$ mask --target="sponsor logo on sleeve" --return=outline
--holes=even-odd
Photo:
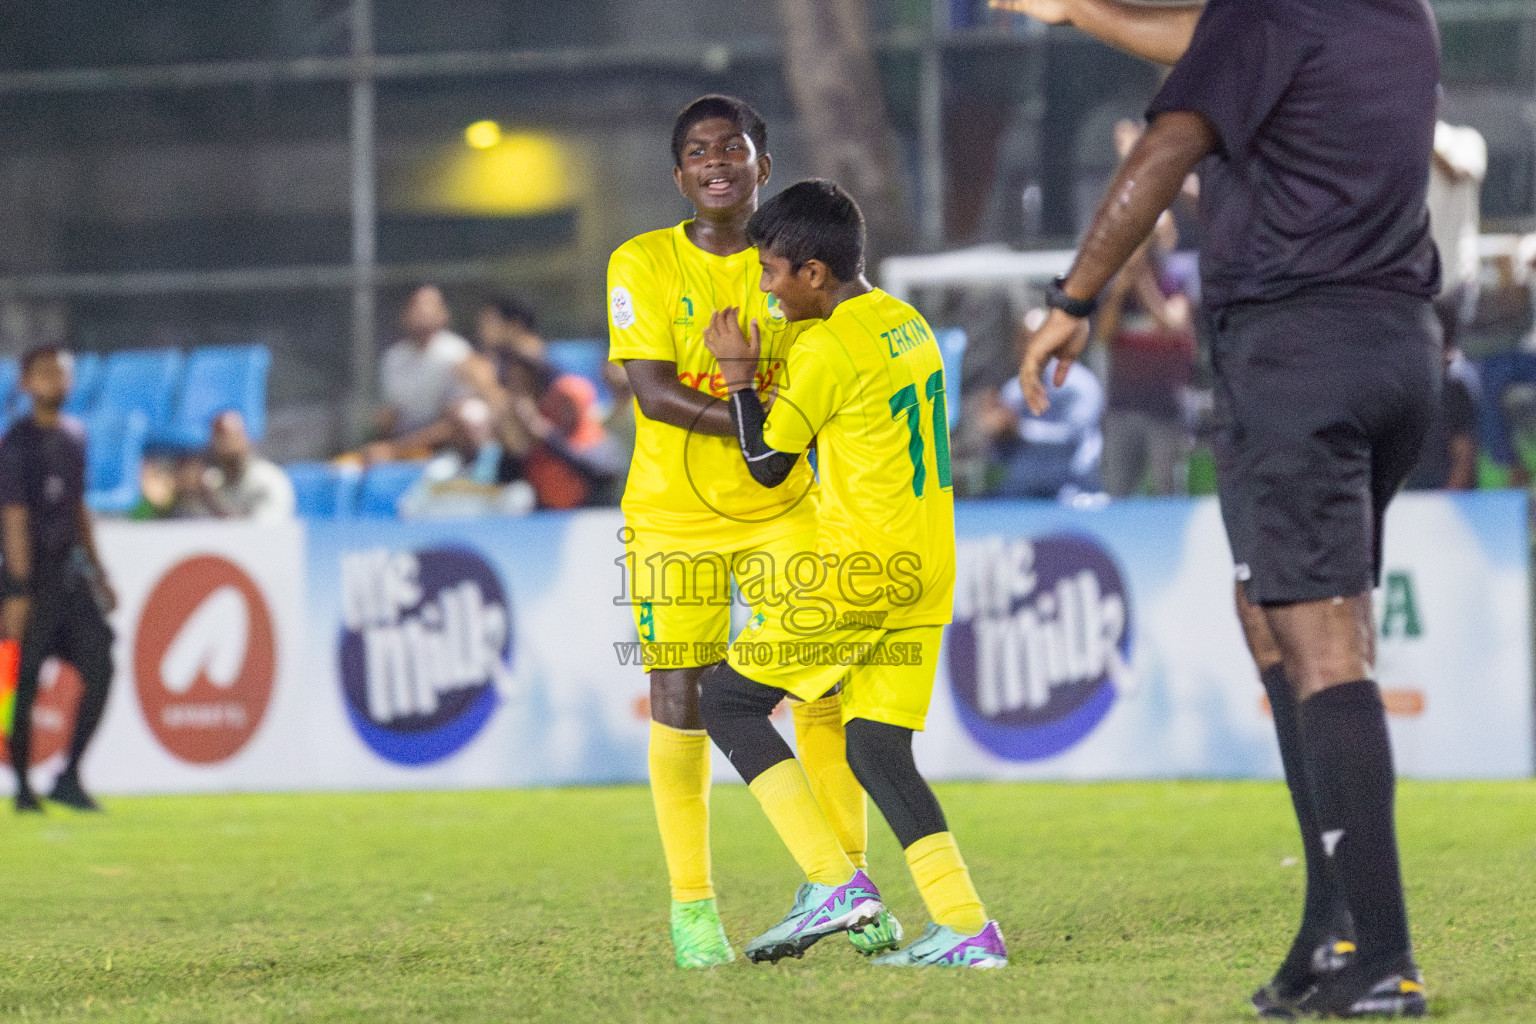
[[[635,324],[637,318],[632,297],[628,289],[622,286],[615,286],[610,293],[610,314],[613,325],[619,329],[627,329]]]

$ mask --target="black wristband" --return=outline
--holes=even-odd
[[[1079,299],[1073,298],[1063,290],[1064,276],[1054,278],[1046,296],[1046,305],[1051,308],[1060,310],[1073,317],[1084,318],[1090,316],[1096,311],[1098,303],[1097,298]]]

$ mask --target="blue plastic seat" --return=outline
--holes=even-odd
[[[398,517],[398,503],[404,495],[424,474],[426,462],[412,462],[382,463],[368,468],[362,475],[356,499],[355,514],[361,518],[377,518],[392,519]]]
[[[361,480],[361,472],[355,468],[319,462],[291,463],[284,467],[294,487],[297,513],[302,519],[331,520],[345,518],[351,515]]]
[[[140,477],[147,425],[145,414],[136,410],[122,413],[109,410],[96,412],[84,421],[87,457],[86,476],[86,502],[95,512],[124,514],[137,503],[140,495]]]
[[[179,350],[171,349],[129,350],[114,352],[106,357],[101,373],[101,380],[92,415],[110,413],[122,415],[135,411],[142,413],[149,430],[156,430],[167,423],[183,365],[183,356]]]
[[[63,406],[63,412],[84,418],[94,408],[101,380],[104,360],[100,354],[95,352],[73,352],[73,370],[71,391]]]
[[[0,357],[0,431],[5,430],[25,413],[28,406],[19,390],[19,361],[13,357]]]
[[[264,436],[266,415],[266,383],[272,355],[264,345],[197,348],[187,357],[180,397],[168,422],[152,431],[150,441],[153,446],[186,450],[203,448],[208,444],[212,418],[226,410],[236,410],[243,416],[248,434],[257,442]]]

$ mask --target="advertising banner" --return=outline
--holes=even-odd
[[[1281,771],[1267,706],[1233,609],[1233,566],[1216,502],[1209,500],[1136,500],[1083,511],[1042,504],[965,503],[959,506],[956,616],[948,634],[928,731],[917,742],[920,765],[934,777],[996,778],[1272,777]],[[1416,777],[1512,777],[1532,774],[1532,699],[1528,537],[1523,493],[1405,494],[1388,511],[1382,587],[1376,594],[1377,677],[1386,699],[1398,772]]]
[[[216,523],[102,524],[98,539],[122,605],[113,617],[117,673],[104,724],[85,762],[87,783],[108,793],[530,786],[644,780],[649,692],[621,572],[620,514],[597,512],[437,523],[362,521],[264,526]],[[941,650],[928,728],[916,741],[919,763],[934,779],[1072,779],[1277,776],[1281,772],[1267,709],[1232,608],[1233,567],[1214,500],[1125,501],[1094,510],[1015,502],[959,504],[956,612]],[[1399,771],[1418,777],[1512,777],[1533,774],[1533,741],[1528,530],[1524,494],[1404,495],[1389,513],[1383,582],[1375,603],[1378,663]],[[53,661],[45,671],[34,719],[39,786],[47,786],[66,742],[81,684],[70,666]],[[734,782],[735,773],[717,753],[716,779]]]

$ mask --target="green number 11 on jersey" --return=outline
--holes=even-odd
[[[893,419],[905,414],[910,437],[908,452],[913,468],[913,492],[916,497],[923,497],[927,473],[925,462],[925,443],[921,431],[921,402],[915,385],[909,383],[890,397],[889,405]],[[938,478],[941,489],[948,490],[952,487],[950,449],[947,422],[947,410],[943,371],[935,370],[926,381],[925,391],[930,405]]]

